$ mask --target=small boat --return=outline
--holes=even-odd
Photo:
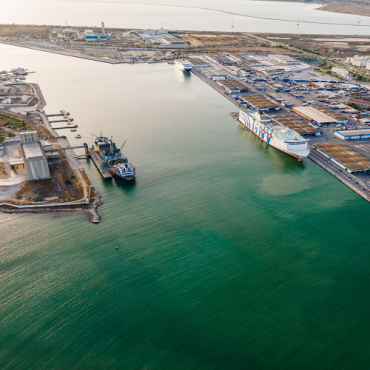
[[[79,134],[74,137],[76,138],[81,138],[81,135]]]

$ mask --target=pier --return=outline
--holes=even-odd
[[[93,148],[88,149],[88,153],[96,166],[105,180],[106,179],[112,178],[112,176],[111,172],[109,168],[103,168],[101,167],[102,163],[102,161],[100,157]]]
[[[72,128],[76,128],[79,126],[77,125],[69,125],[67,126],[55,127],[51,126],[54,130],[67,129]]]
[[[73,120],[67,119],[63,119],[61,120],[49,121],[51,125],[53,123],[66,122],[70,122]]]
[[[63,116],[65,117],[69,115],[71,113],[64,111],[66,110],[61,110],[60,113],[53,114],[49,114],[45,116],[48,117],[52,117]]]
[[[52,117],[65,116],[63,114],[59,113],[57,114],[49,114],[45,116],[47,117]]]

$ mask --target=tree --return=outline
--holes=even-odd
[[[7,136],[10,137],[15,137],[16,136],[13,132],[9,132]]]

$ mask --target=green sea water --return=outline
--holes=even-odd
[[[99,225],[90,224],[85,215],[58,217],[50,215],[0,214],[0,370],[23,369],[225,370],[370,369],[370,287],[369,204],[308,159],[300,163],[266,145],[229,116],[235,106],[194,76],[186,76],[171,65],[109,65],[0,45],[0,69],[21,66],[37,72],[27,79],[39,83],[47,102],[47,114],[67,109],[79,126],[80,142],[68,131],[71,143],[92,142],[94,134],[112,135],[118,145],[127,140],[124,152],[137,167],[137,181],[133,184],[103,180],[91,161],[80,161],[105,203],[99,210],[103,218]]]

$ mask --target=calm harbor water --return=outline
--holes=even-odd
[[[99,27],[103,19],[106,27],[139,28],[159,28],[163,25],[165,29],[196,30],[232,31],[231,27],[234,23],[233,32],[278,32],[310,34],[328,34],[369,35],[370,17],[361,17],[359,23],[359,16],[314,10],[320,6],[316,4],[244,0],[189,0],[185,2],[176,0],[142,0],[138,1],[112,0],[33,0],[13,0],[4,2],[0,14],[0,23],[37,24],[46,24]],[[255,16],[259,17],[280,19],[283,21],[249,18],[244,16]],[[303,22],[315,22],[330,23],[334,25],[307,23]],[[227,14],[222,11],[230,12],[239,14]]]
[[[65,108],[77,122],[83,142],[92,142],[91,133],[113,134],[118,145],[127,139],[126,155],[137,165],[137,183],[129,185],[114,181],[103,181],[92,163],[86,161],[82,164],[106,202],[100,209],[104,219],[98,226],[88,223],[85,215],[54,217],[50,215],[0,215],[0,369],[127,369],[180,370],[251,369],[255,370],[370,369],[370,321],[370,288],[368,228],[370,220],[370,205],[309,160],[299,163],[266,145],[228,116],[236,107],[194,76],[186,76],[171,65],[110,65],[1,45],[0,69],[21,66],[37,71],[27,79],[39,83],[46,99],[48,114]],[[80,142],[69,132],[65,132],[73,143]]]

